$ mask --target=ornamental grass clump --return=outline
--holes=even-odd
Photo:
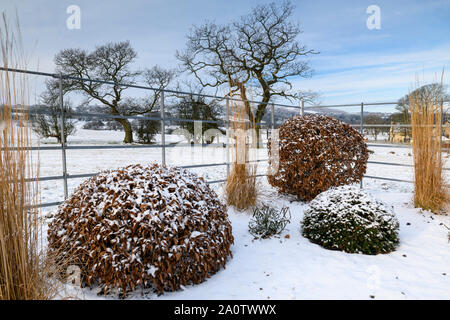
[[[138,287],[155,289],[158,293],[177,290],[183,285],[198,284],[224,267],[231,252],[230,247],[233,242],[232,230],[226,208],[218,199],[217,195],[202,178],[182,168],[161,166],[156,164],[146,166],[134,165],[115,170],[105,171],[84,182],[75,191],[58,209],[53,220],[49,225],[48,238],[50,250],[58,250],[70,243],[76,244],[60,258],[69,255],[73,259],[72,264],[80,266],[82,284],[92,287],[99,285],[103,293],[119,293],[122,297]]]
[[[284,207],[280,210],[271,207],[264,204],[261,208],[257,207],[253,209],[253,217],[249,224],[249,232],[256,238],[267,238],[271,237],[275,235],[279,235],[286,227],[290,222],[291,217],[289,207]]]
[[[231,172],[227,178],[225,189],[226,200],[228,205],[234,206],[237,210],[245,210],[256,204],[257,197],[256,174],[257,167],[256,163],[250,163],[250,146],[256,147],[256,135],[254,129],[254,123],[249,119],[247,110],[250,108],[250,102],[247,101],[246,88],[239,82],[240,101],[231,99],[232,113],[233,117],[232,121],[233,135],[233,156]]]
[[[302,223],[302,234],[312,242],[318,244],[327,249],[337,250],[352,253],[359,253],[373,255],[381,253],[388,253],[394,251],[399,242],[398,232],[399,226],[398,221],[390,208],[375,199],[355,186],[342,186],[336,188],[332,188],[322,193],[309,203],[309,208],[305,211]]]
[[[369,153],[363,136],[349,125],[329,116],[311,114],[302,116],[297,116],[286,121],[279,129],[279,136],[278,159],[274,159],[271,152],[278,148],[272,148],[272,140],[268,141],[269,159],[269,165],[272,166],[272,162],[278,162],[278,170],[269,173],[268,180],[271,185],[277,188],[279,192],[295,195],[301,200],[310,201],[320,193],[330,188],[353,183],[361,181],[366,170]]]
[[[26,60],[21,49],[20,29],[18,22],[14,29],[8,29],[7,16],[3,13],[3,20],[0,26],[0,43],[2,58],[0,65],[7,70],[0,71],[0,300],[41,300],[53,298],[58,291],[58,284],[52,277],[57,270],[59,264],[54,264],[51,256],[46,254],[42,239],[42,226],[37,207],[39,203],[39,165],[33,161],[31,149],[31,134],[29,113],[26,107],[29,103],[28,81],[25,75],[9,71],[8,69],[26,69]]]
[[[449,200],[448,188],[446,184],[443,168],[442,149],[442,139],[443,87],[442,82],[420,87],[409,95],[409,100],[411,108],[412,140],[412,145],[414,161],[414,205],[423,209],[438,213],[448,206]]]

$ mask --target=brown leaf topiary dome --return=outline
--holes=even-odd
[[[220,203],[217,196],[203,179],[183,169],[174,167],[165,167],[155,164],[147,166],[135,165],[115,170],[102,172],[81,184],[75,191],[58,209],[48,231],[49,249],[63,251],[59,258],[64,259],[68,257],[80,267],[83,284],[90,286],[99,285],[106,294],[117,288],[122,295],[138,287],[152,287],[158,292],[178,290],[181,285],[198,284],[223,267],[231,254],[230,247],[233,242],[232,230],[225,206]]]
[[[303,116],[297,116],[286,121],[279,129],[279,167],[276,173],[268,176],[269,183],[281,192],[295,195],[300,199],[309,201],[319,194],[333,186],[335,187],[360,181],[365,173],[368,159],[368,149],[363,136],[349,125],[329,116],[310,114]],[[271,140],[268,144],[269,154],[269,164],[273,161],[271,153]]]

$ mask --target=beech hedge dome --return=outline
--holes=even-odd
[[[183,169],[174,167],[165,167],[156,164],[148,166],[134,165],[115,170],[103,172],[86,181],[77,188],[72,196],[59,207],[53,220],[49,225],[48,236],[50,250],[64,251],[60,259],[71,258],[81,269],[83,285],[100,285],[105,293],[115,289],[124,294],[137,286],[152,287],[159,292],[176,290],[182,285],[199,283],[225,266],[227,259],[231,254],[230,247],[233,242],[232,229],[225,207],[203,179]]]
[[[317,195],[335,185],[335,187],[360,181],[365,173],[368,159],[368,151],[367,146],[362,135],[350,126],[332,117],[321,115],[310,114],[303,116],[297,116],[286,121],[279,129],[279,169],[275,174],[267,176],[269,183],[281,192],[295,195],[302,200],[310,201]],[[273,161],[271,153],[271,140],[268,144],[269,156],[269,162]]]

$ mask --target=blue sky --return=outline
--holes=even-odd
[[[356,103],[363,101],[393,101],[407,93],[414,84],[417,74],[423,82],[430,82],[446,67],[445,82],[450,84],[450,0],[343,1],[317,0],[313,1],[293,1],[295,8],[292,19],[299,22],[304,32],[298,40],[321,53],[308,58],[315,72],[311,79],[291,79],[295,89],[309,89],[320,92],[320,101],[325,104]],[[176,67],[175,50],[184,48],[186,35],[192,24],[200,23],[207,19],[219,23],[225,23],[249,12],[252,7],[262,1],[236,0],[219,1],[215,0],[160,0],[142,1],[130,0],[120,1],[12,0],[0,0],[0,9],[12,17],[17,8],[21,25],[25,48],[30,57],[29,68],[53,72],[53,56],[61,49],[72,47],[91,49],[98,45],[111,41],[130,40],[138,54],[137,67],[145,67],[157,64],[167,67]],[[74,4],[81,8],[81,30],[69,30],[66,26],[66,7]],[[381,30],[369,30],[365,24],[369,15],[365,12],[369,5],[378,5],[381,10]]]

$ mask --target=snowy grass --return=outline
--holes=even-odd
[[[202,284],[187,287],[183,290],[158,296],[150,291],[132,293],[128,299],[348,299],[450,299],[450,245],[446,226],[450,227],[450,215],[439,216],[414,208],[412,204],[413,184],[364,179],[364,189],[378,199],[393,207],[400,224],[400,244],[397,251],[389,254],[370,256],[327,250],[310,242],[300,234],[300,222],[307,205],[293,200],[290,196],[279,195],[268,184],[266,178],[259,178],[262,195],[260,199],[280,208],[284,205],[289,206],[292,216],[291,222],[278,238],[254,240],[247,230],[252,213],[237,213],[230,207],[229,212],[235,243],[232,248],[233,258],[227,264],[226,269],[220,271]],[[161,161],[161,149],[113,149],[109,150],[68,150],[68,169],[70,174],[96,172],[102,169],[119,167],[130,164]],[[225,162],[226,158],[225,148],[183,148],[167,148],[167,159],[169,164],[182,165]],[[370,147],[374,152],[368,161],[394,162],[412,164],[411,150],[403,148],[381,148]],[[122,132],[79,130],[75,138],[80,143],[120,143]],[[387,177],[409,180],[413,180],[413,168],[369,164],[367,175]],[[41,175],[61,175],[61,153],[57,151],[41,151]],[[41,182],[43,202],[59,201],[63,198],[62,181]],[[90,299],[116,299],[112,296],[98,296],[95,289],[80,289],[67,284],[67,291],[61,294],[62,298],[67,296]],[[226,175],[226,166],[191,169],[209,180],[223,179]],[[70,179],[69,192],[80,183],[82,179]],[[257,150],[258,159],[267,159],[267,150]],[[258,173],[265,173],[267,164],[258,164]],[[220,195],[224,186],[215,183],[214,187]],[[445,155],[445,167],[449,167],[450,159]],[[172,136],[170,141],[177,141],[178,137]]]
[[[183,290],[158,296],[154,293],[137,291],[130,295],[127,299],[197,299],[201,300],[214,299],[450,299],[450,244],[447,238],[448,231],[443,224],[450,225],[450,216],[437,216],[427,212],[421,212],[411,206],[411,192],[370,190],[371,194],[393,206],[400,223],[400,244],[396,252],[388,254],[372,256],[327,250],[310,242],[300,234],[300,224],[306,204],[298,202],[292,202],[286,197],[277,197],[272,205],[289,205],[292,215],[292,220],[280,237],[256,241],[248,232],[248,222],[252,216],[229,210],[235,242],[232,248],[233,258],[227,263],[227,267],[200,285],[187,287]],[[85,289],[81,290],[68,286],[68,291],[71,295],[75,292],[83,298],[90,299],[114,299],[114,297],[96,296],[96,290]],[[266,184],[265,191],[270,191]]]

